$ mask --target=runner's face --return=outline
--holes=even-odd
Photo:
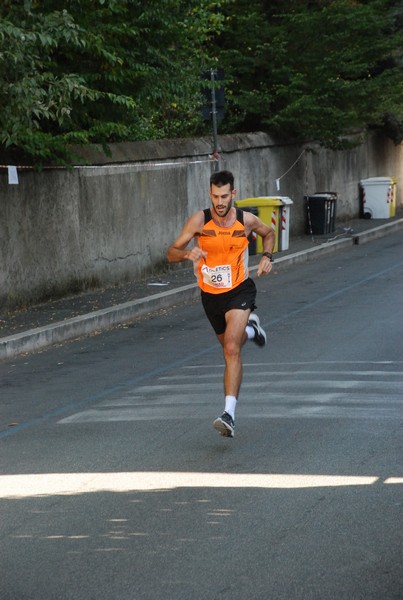
[[[231,191],[230,184],[227,184],[221,187],[214,184],[211,185],[210,192],[210,196],[212,203],[213,208],[216,214],[221,218],[225,217],[231,209],[232,205],[232,201],[236,193],[236,189]]]

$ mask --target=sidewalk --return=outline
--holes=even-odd
[[[164,273],[128,283],[67,297],[6,314],[0,315],[0,360],[35,350],[120,324],[159,310],[169,308],[179,303],[188,302],[199,297],[199,291],[192,268],[180,268],[169,266]],[[338,226],[335,232],[327,235],[306,236],[290,240],[290,249],[275,255],[275,269],[314,259],[326,253],[349,249],[355,244],[368,242],[403,228],[403,219],[401,213],[389,220],[373,219],[354,219]],[[250,256],[251,277],[254,276],[260,256]]]

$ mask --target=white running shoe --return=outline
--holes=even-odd
[[[265,332],[260,325],[260,321],[258,316],[253,313],[249,316],[248,325],[253,328],[255,332],[255,336],[253,340],[257,345],[261,347],[266,344],[267,337]]]

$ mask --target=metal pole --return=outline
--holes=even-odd
[[[220,163],[218,150],[217,131],[217,111],[216,104],[215,81],[215,76],[218,72],[212,68],[210,71],[212,87],[212,118],[213,140],[213,153],[214,167],[214,171],[218,171],[220,168]]]

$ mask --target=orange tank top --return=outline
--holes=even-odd
[[[248,247],[249,243],[245,233],[242,210],[236,209],[236,219],[233,225],[227,228],[221,227],[214,223],[210,209],[204,209],[205,223],[201,233],[197,238],[200,248],[208,253],[206,258],[200,259],[195,269],[199,287],[206,292],[216,294],[226,292],[238,286],[249,276],[248,262],[249,256]]]

